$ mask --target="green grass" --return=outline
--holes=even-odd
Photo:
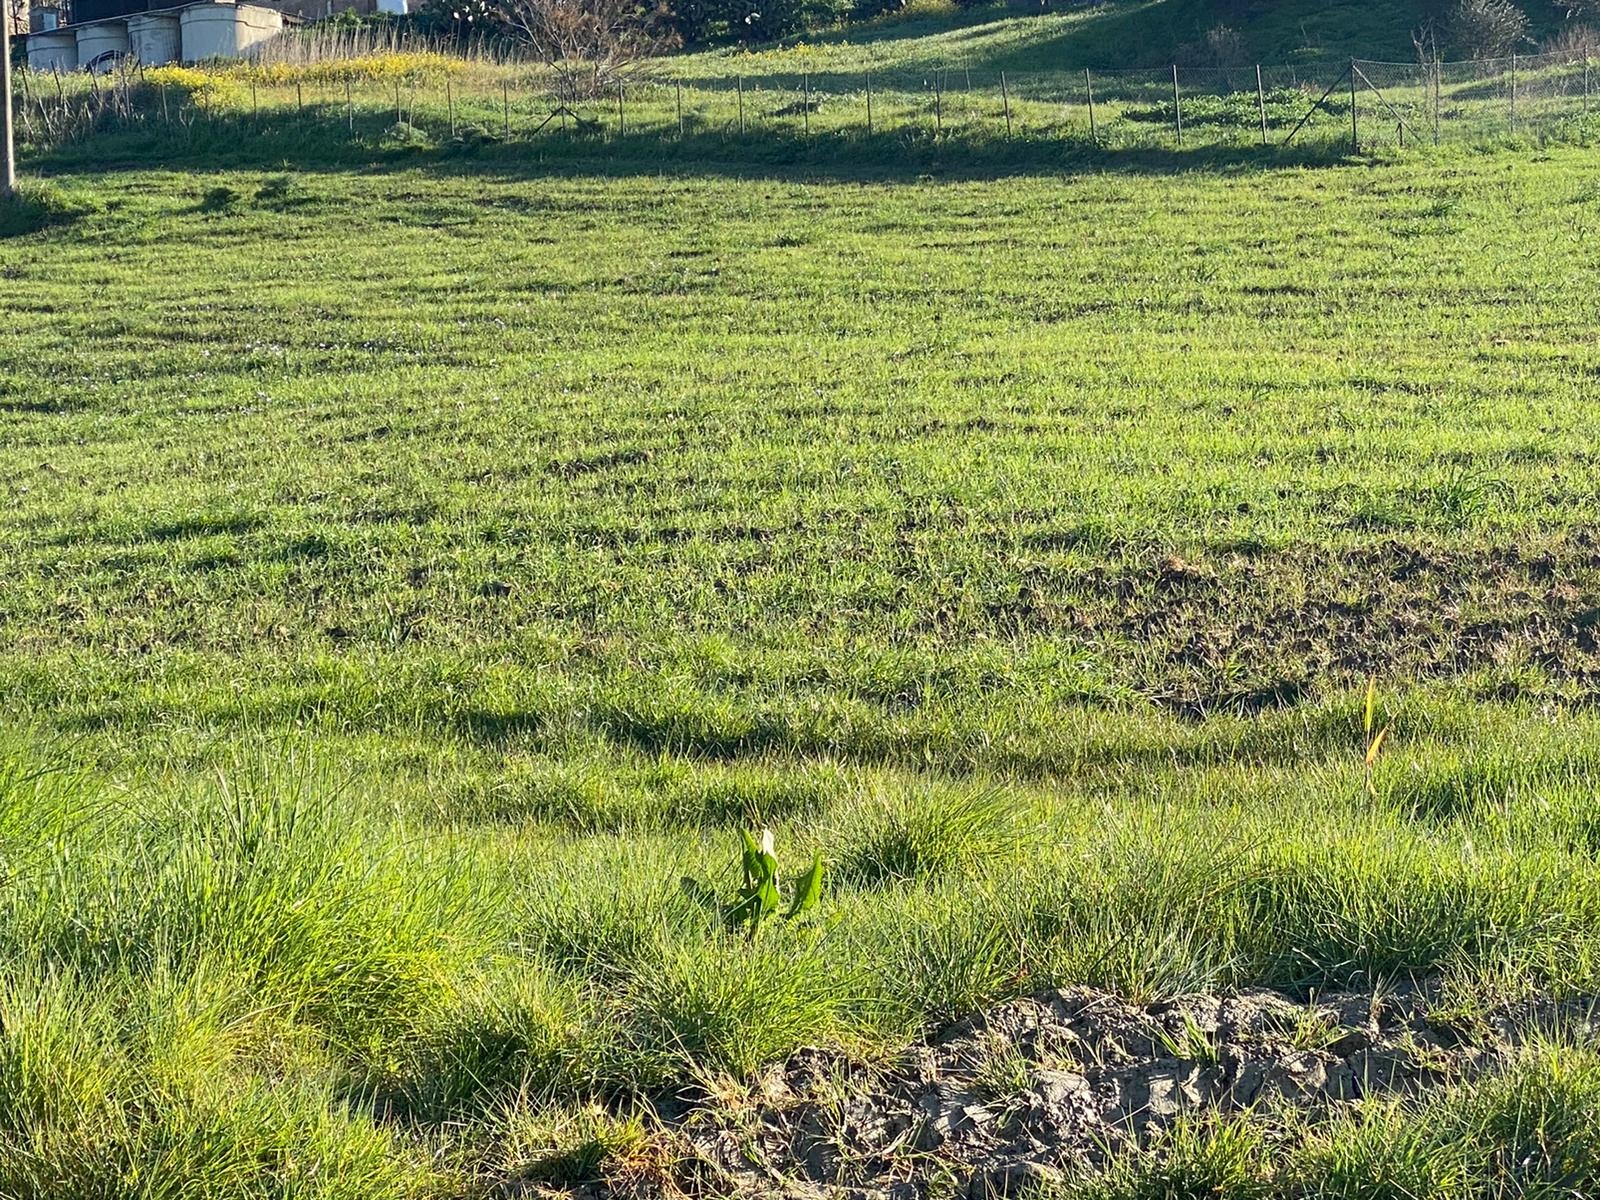
[[[1522,995],[1600,990],[1595,594],[1596,193],[1582,148],[1466,150],[1309,166],[1214,160],[801,167],[727,160],[671,170],[625,145],[587,160],[328,158],[234,170],[140,166],[135,134],[48,160],[74,219],[0,239],[8,321],[0,325],[0,691],[12,729],[0,760],[0,1195],[466,1196],[525,1173],[569,1180],[641,1152],[634,1113],[661,1089],[741,1075],[817,1041],[879,1052],[995,999],[1080,982],[1143,996],[1264,984],[1297,991],[1438,974],[1465,1012]],[[1504,1079],[1302,1130],[1196,1129],[1161,1156],[1130,1158],[1096,1186],[1106,1195],[1450,1194],[1587,1187],[1599,1110],[1591,1051],[1532,1053]],[[731,885],[741,825],[774,827],[785,863],[822,851],[831,879],[816,916],[739,939],[679,884],[683,875]],[[1372,672],[1392,734],[1366,794],[1361,702]]]
[[[1269,64],[1343,62],[1351,56],[1410,62],[1415,56],[1410,34],[1422,22],[1424,5],[1406,2],[1375,5],[1352,0],[1320,4],[1296,0],[1242,5],[1225,0],[1119,0],[1111,3],[1060,6],[1060,12],[1040,6],[994,4],[961,10],[919,9],[830,32],[799,35],[781,47],[790,61],[811,61],[818,70],[848,70],[869,66],[916,71],[953,64],[1015,73],[1170,66],[1175,60],[1193,66],[1209,65],[1202,49],[1207,31],[1223,24],[1240,34],[1244,57]],[[701,52],[704,62],[762,60],[765,55],[734,48]]]
[[[1168,67],[1175,61],[1194,67],[1221,65],[1206,52],[1206,33],[1222,25],[1238,34],[1240,61],[1308,67],[1321,63],[1344,64],[1350,57],[1397,62],[1417,60],[1412,36],[1430,17],[1439,19],[1442,6],[1414,0],[1376,4],[1355,0],[1115,0],[1081,5],[981,4],[960,8],[924,1],[895,14],[829,31],[798,35],[781,45],[779,60],[808,61],[821,71],[871,68],[920,70],[956,64],[992,71],[1031,72]],[[1530,19],[1533,39],[1547,42],[1567,25],[1562,7],[1522,4]],[[697,62],[763,62],[770,55],[736,47],[702,51]],[[1473,57],[1470,47],[1446,46],[1450,58]]]

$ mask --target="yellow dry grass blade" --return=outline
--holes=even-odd
[[[1365,764],[1369,771],[1376,761],[1389,730],[1386,726],[1371,741],[1367,749],[1365,757]]]

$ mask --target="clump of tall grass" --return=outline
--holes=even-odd
[[[872,793],[852,803],[842,815],[830,860],[837,863],[837,877],[850,884],[871,887],[902,881],[925,880],[961,873],[972,873],[1005,857],[1022,830],[1020,806],[1009,792],[999,787],[969,788],[943,784]]]
[[[69,225],[95,212],[101,205],[92,194],[37,180],[23,180],[11,197],[0,199],[0,239],[37,233],[52,227]]]
[[[0,986],[0,1192],[24,1200],[52,1197],[167,1197],[252,1194],[353,1200],[418,1196],[430,1180],[426,1160],[350,1108],[341,1095],[338,1072],[325,1059],[301,1058],[277,1072],[247,1052],[252,1040],[271,1040],[278,1018],[269,1012],[243,1016],[235,1009],[237,980],[210,987],[203,973],[167,986],[145,986],[125,977],[110,987],[63,974],[13,968]]]
[[[622,1000],[624,1016],[639,1049],[656,1062],[661,1076],[749,1075],[768,1062],[780,1059],[802,1044],[835,1039],[856,991],[852,972],[826,951],[824,934],[806,926],[778,926],[754,941],[724,937],[696,945],[678,944],[667,947],[651,968],[635,975]]]
[[[631,1083],[615,1020],[615,1007],[584,991],[576,979],[554,973],[535,959],[510,959],[463,984],[449,1005],[443,1006],[420,1023],[402,1050],[402,1061],[392,1077],[373,1081],[412,1116],[434,1121],[479,1116],[512,1106],[588,1095]]]

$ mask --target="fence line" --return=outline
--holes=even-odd
[[[346,39],[340,31],[319,45],[347,59],[282,57],[282,47],[253,63],[205,70],[138,67],[126,61],[102,76],[21,71],[13,99],[24,146],[41,148],[131,126],[194,133],[225,123],[230,129],[291,138],[324,132],[362,141],[408,143],[595,137],[617,140],[786,139],[821,147],[845,140],[911,139],[932,142],[972,139],[1080,143],[1108,150],[1281,146],[1312,141],[1355,149],[1517,136],[1586,138],[1595,132],[1593,71],[1587,53],[1516,56],[1468,62],[1398,64],[1366,59],[1326,66],[1132,69],[1016,73],[947,65],[920,71],[748,71],[725,77],[670,76],[658,60],[620,73],[563,73],[491,58],[440,59],[385,74],[355,53],[416,54],[422,42]]]

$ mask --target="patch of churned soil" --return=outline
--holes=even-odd
[[[1005,1003],[948,1028],[888,1063],[861,1063],[837,1051],[801,1050],[738,1096],[706,1096],[665,1107],[652,1126],[645,1169],[625,1169],[603,1184],[559,1194],[592,1197],[769,1197],[853,1200],[919,1200],[931,1194],[965,1196],[974,1200],[1023,1195],[1054,1180],[1102,1170],[1117,1152],[1150,1144],[1181,1118],[1291,1106],[1317,1116],[1371,1095],[1418,1094],[1495,1069],[1535,1025],[1586,1035],[1598,1027],[1590,1005],[1534,1006],[1464,1023],[1437,1017],[1429,989],[1408,987],[1377,994],[1329,994],[1303,1004],[1265,990],[1233,996],[1199,995],[1144,1006],[1078,987]]]
[[[1295,702],[1319,680],[1358,680],[1372,673],[1415,679],[1437,679],[1497,668],[1532,668],[1587,695],[1600,693],[1600,543],[1582,531],[1525,545],[1444,545],[1388,539],[1355,550],[1308,547],[1268,552],[1221,552],[1195,563],[1172,556],[1143,558],[1034,581],[1014,602],[1023,609],[1045,607],[1046,615],[1027,610],[1013,619],[1019,626],[1062,625],[1106,651],[1148,697],[1182,715],[1200,717],[1219,710],[1248,711]]]

